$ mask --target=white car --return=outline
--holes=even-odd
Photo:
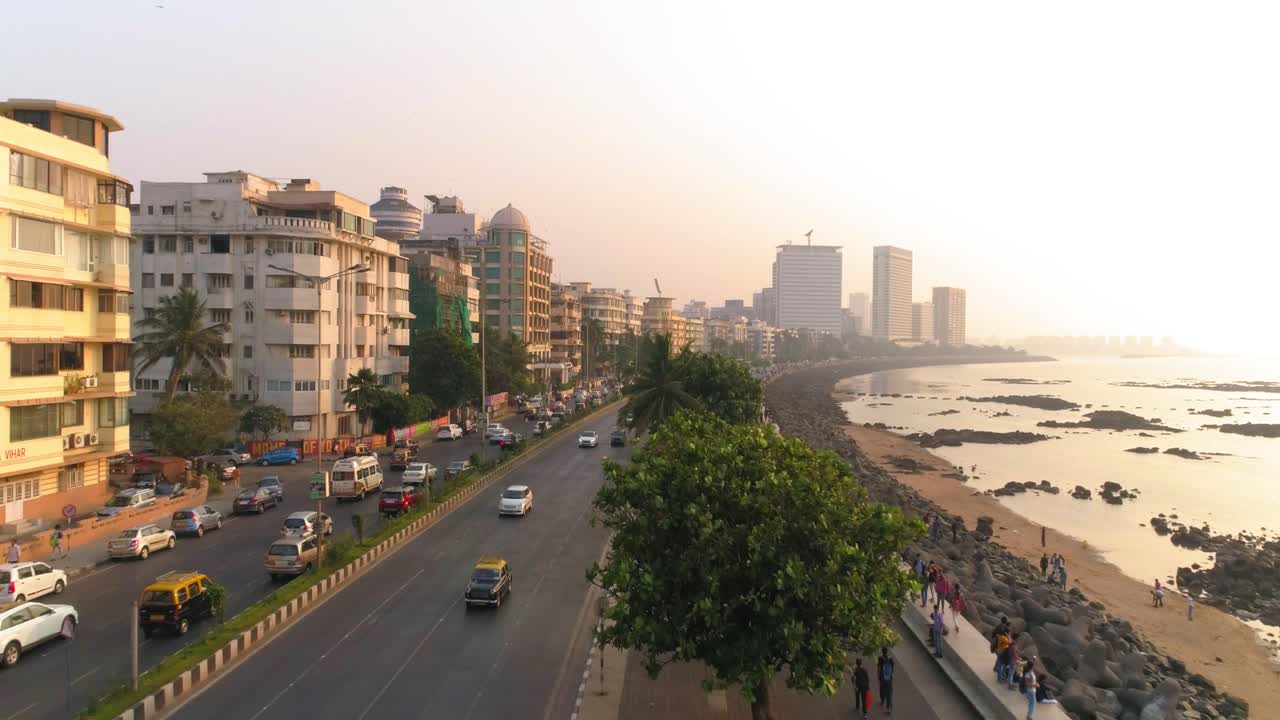
[[[579,434],[578,439],[578,446],[581,448],[597,448],[599,439],[598,433],[594,431],[584,431]]]
[[[315,534],[317,525],[321,527],[324,534],[330,536],[333,532],[333,522],[329,516],[321,514],[317,521],[317,513],[313,511],[299,511],[291,514],[287,517],[282,526],[281,533],[282,538],[291,536],[306,537]]]
[[[68,581],[65,572],[54,568],[43,562],[21,562],[0,565],[0,604],[19,603],[48,594],[60,594],[66,588]]]
[[[463,430],[458,424],[450,424],[441,427],[436,436],[437,440],[456,440],[463,437]]]
[[[533,497],[532,490],[526,485],[514,485],[508,487],[502,494],[499,504],[499,515],[525,515],[533,508]]]
[[[226,448],[215,451],[212,456],[226,458],[238,466],[251,462],[252,458],[249,453],[236,450],[232,448]]]
[[[138,526],[124,530],[118,535],[109,540],[107,544],[109,558],[134,557],[145,560],[153,550],[172,549],[176,546],[176,534],[171,530],[162,528],[158,525],[150,524]]]
[[[402,484],[428,484],[434,482],[437,477],[437,469],[433,464],[422,462],[417,462],[408,464],[401,478]]]
[[[11,667],[16,664],[23,653],[44,642],[58,637],[65,633],[72,636],[78,621],[78,612],[70,605],[49,605],[33,602],[28,602],[16,606],[0,610],[0,666]]]
[[[489,424],[486,428],[483,435],[484,440],[489,441],[494,441],[500,438],[510,431],[501,424]]]

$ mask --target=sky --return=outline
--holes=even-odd
[[[967,288],[969,337],[1044,335],[1169,335],[1207,350],[1280,352],[1280,335],[1272,327],[1280,260],[1280,42],[1280,7],[1263,3],[1119,2],[1003,3],[498,2],[485,3],[139,0],[87,3],[54,0],[5,9],[8,25],[58,31],[9,33],[0,48],[0,97],[56,98],[93,106],[120,119],[126,130],[112,139],[112,170],[133,180],[199,181],[202,172],[241,169],[276,178],[305,177],[372,203],[382,185],[403,185],[421,207],[424,194],[455,194],[484,217],[513,202],[551,246],[555,278],[652,293],[654,277],[678,300],[744,298],[768,284],[775,247],[812,229],[814,243],[843,246],[843,292],[870,291],[872,247],[888,243],[914,251],[914,299],[928,300],[934,284]]]

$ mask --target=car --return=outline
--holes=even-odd
[[[186,488],[185,483],[177,482],[171,482],[167,480],[163,480],[157,484],[154,489],[157,498],[172,498],[179,497],[185,494]]]
[[[581,448],[593,448],[598,447],[598,433],[594,431],[584,431],[579,433],[578,438],[578,446]]]
[[[401,486],[384,488],[379,499],[379,512],[386,517],[410,511],[418,507],[421,498],[415,485],[405,485]]]
[[[455,424],[449,424],[441,427],[436,435],[437,440],[455,440],[460,439],[463,435],[463,431],[461,427]]]
[[[531,488],[525,485],[514,485],[506,488],[500,497],[499,504],[499,516],[514,515],[525,516],[533,509],[533,494]]]
[[[228,448],[226,449],[221,449],[198,458],[206,464],[223,464],[230,463],[236,466],[249,463],[252,459],[249,453]]]
[[[148,488],[129,488],[119,492],[103,507],[98,510],[96,516],[110,518],[127,509],[145,508],[154,505],[156,497],[155,490]]]
[[[108,541],[107,546],[108,554],[111,559],[134,557],[145,561],[153,550],[172,549],[176,546],[176,534],[171,530],[162,528],[155,524],[145,524],[126,529]]]
[[[272,579],[277,581],[286,576],[297,576],[310,571],[319,561],[319,539],[314,536],[299,537],[291,536],[278,539],[271,544],[264,559],[264,568]]]
[[[47,641],[66,635],[72,636],[78,621],[78,614],[73,606],[28,602],[13,606],[0,608],[0,666],[9,667],[15,666],[23,653]]]
[[[510,431],[501,424],[489,424],[486,428],[484,432],[483,438],[492,444],[497,444],[501,437]]]
[[[518,445],[522,443],[524,439],[523,435],[508,431],[499,441],[500,448],[504,450],[514,450]]]
[[[222,460],[209,464],[209,467],[216,468],[220,479],[224,481],[229,481],[234,480],[238,471],[237,465],[229,460]]]
[[[140,489],[154,489],[157,484],[165,478],[160,472],[152,470],[143,470],[137,471],[131,476],[132,487]]]
[[[437,469],[433,464],[422,462],[417,462],[408,464],[401,478],[402,483],[406,485],[414,485],[429,484],[437,479]]]
[[[540,436],[544,434],[548,427],[548,423],[544,421],[537,421],[532,431],[532,435],[536,436]]]
[[[407,448],[403,448],[394,450],[388,467],[389,471],[404,471],[408,465],[412,456],[410,452]]]
[[[486,605],[496,608],[500,607],[503,597],[509,594],[512,588],[512,576],[509,564],[504,559],[494,556],[481,557],[475,565],[464,592],[464,601],[468,609],[474,605]]]
[[[275,475],[269,475],[262,478],[257,481],[257,487],[265,489],[273,495],[279,503],[285,501],[285,488],[279,477]]]
[[[201,537],[209,530],[221,529],[223,521],[221,513],[207,505],[203,505],[176,511],[172,514],[170,529],[177,534],[189,534]]]
[[[318,527],[324,535],[331,535],[333,531],[333,522],[331,516],[320,514],[318,519],[316,511],[300,511],[291,513],[282,524],[281,533],[282,537],[296,536],[305,537],[316,534]]]
[[[457,477],[471,470],[473,465],[467,460],[451,461],[446,468],[446,478],[452,478]]]
[[[51,567],[45,562],[33,561],[4,564],[0,564],[0,604],[19,603],[49,594],[61,594],[67,586],[68,580],[65,571]]]
[[[178,635],[186,635],[193,621],[214,616],[216,609],[213,605],[209,592],[212,582],[205,573],[170,571],[159,576],[143,590],[139,598],[139,624],[144,635],[149,638],[159,630],[168,630]]]
[[[261,466],[280,465],[295,465],[301,460],[301,455],[298,449],[293,447],[283,446],[270,451],[258,457],[256,463]]]
[[[627,434],[625,430],[616,430],[611,433],[610,442],[611,447],[621,447],[626,445]]]
[[[255,487],[242,490],[233,501],[232,510],[233,514],[240,514],[253,513],[262,514],[268,509],[277,507],[281,501],[269,489],[262,487]]]
[[[409,451],[411,456],[416,455],[418,448],[418,443],[416,439],[412,438],[407,438],[403,439],[397,440],[393,443],[393,451],[403,449]]]

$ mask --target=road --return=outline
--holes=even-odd
[[[204,572],[228,588],[229,614],[233,614],[265,597],[276,588],[262,569],[262,559],[287,513],[316,507],[308,498],[308,481],[316,465],[305,462],[296,466],[265,467],[242,466],[242,484],[249,486],[265,475],[279,475],[286,486],[286,502],[261,516],[228,517],[222,530],[208,533],[203,538],[181,537],[174,551],[154,553],[148,561],[121,560],[73,581],[62,595],[41,597],[38,601],[76,606],[81,622],[74,642],[54,641],[34,649],[13,668],[0,671],[0,720],[64,720],[68,715],[65,694],[70,683],[70,706],[78,712],[93,698],[128,681],[131,603],[154,577],[171,570]],[[141,641],[140,667],[146,669],[203,635],[204,626],[198,622],[187,636],[158,635]],[[482,447],[477,433],[455,442],[440,441],[423,444],[418,458],[442,468],[451,460],[465,459]],[[359,503],[338,504],[335,500],[324,501],[325,512],[334,517],[337,532],[350,532],[352,514],[365,514],[367,533],[378,525],[376,496]],[[399,473],[385,473],[386,483],[396,485]],[[517,430],[525,421],[514,419]],[[384,472],[389,458],[382,456]]]
[[[589,589],[583,570],[603,551],[607,531],[590,525],[590,502],[602,481],[601,458],[627,456],[631,448],[578,449],[573,436],[565,436],[458,509],[302,619],[176,712],[184,720],[299,718],[533,718],[568,718],[574,694],[556,691],[567,682],[576,692],[578,677],[560,673],[572,657],[575,671],[586,653],[585,636],[578,623]],[[511,564],[515,589],[500,609],[466,609],[460,597],[476,559],[485,554],[500,554]],[[502,489],[514,483],[533,487],[536,508],[525,518],[499,518],[495,509]],[[606,436],[615,418],[608,413],[586,425]]]

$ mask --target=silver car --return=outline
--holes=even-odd
[[[111,558],[136,557],[145,560],[153,550],[172,549],[176,546],[176,534],[171,530],[162,528],[158,525],[148,524],[127,529],[108,541],[107,546],[108,553]]]
[[[222,514],[207,505],[203,505],[177,511],[173,514],[170,529],[177,534],[191,534],[202,537],[207,530],[222,529]]]

